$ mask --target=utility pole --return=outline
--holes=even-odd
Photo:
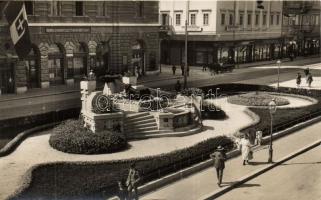
[[[189,0],[187,0],[186,5],[186,12],[185,29],[185,59],[184,76],[184,89],[188,88],[187,87],[187,78],[188,62],[188,55],[187,57],[188,51],[188,33],[189,17]]]

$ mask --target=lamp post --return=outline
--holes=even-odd
[[[186,5],[186,11],[185,28],[185,58],[184,75],[184,89],[188,88],[187,87],[187,76],[188,64],[188,60],[187,56],[188,52],[188,33],[189,17],[189,0],[187,0]]]
[[[272,101],[268,104],[270,113],[271,121],[271,127],[270,138],[269,153],[268,162],[270,163],[274,162],[272,161],[273,159],[273,146],[272,148],[273,142],[272,144],[273,136],[273,115],[276,111],[277,107],[275,100],[276,99],[272,99]]]
[[[279,91],[279,83],[280,71],[280,67],[282,62],[280,61],[282,60],[277,60],[278,70],[278,74],[277,87],[277,91]]]

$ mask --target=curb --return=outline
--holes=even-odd
[[[201,200],[207,200],[214,199],[224,194],[238,186],[260,175],[289,160],[295,157],[312,149],[320,145],[321,145],[321,140],[317,141],[304,147],[295,152],[288,155],[275,162],[274,163],[260,169],[256,170],[253,172],[241,178],[233,184],[224,188],[220,189],[217,190],[209,194],[203,196],[198,199]]]
[[[58,124],[58,122],[54,122],[52,123],[43,125],[39,126],[38,126],[34,128],[29,129],[20,133],[15,137],[1,149],[0,150],[0,157],[2,157],[6,156],[15,150],[24,139],[30,135],[37,131],[40,131],[54,126]]]

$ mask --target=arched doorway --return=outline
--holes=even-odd
[[[137,40],[132,47],[132,58],[133,70],[136,70],[137,67],[137,69],[140,74],[145,74],[145,69],[146,71],[145,64],[145,57],[144,46],[143,41],[141,41]]]
[[[26,59],[26,69],[27,87],[30,88],[36,88],[40,87],[40,72],[39,67],[40,59],[40,55],[39,51],[36,46],[33,46],[31,51]]]
[[[48,61],[49,77],[49,81],[51,85],[63,84],[64,82],[64,58],[63,50],[62,46],[56,44],[52,44],[49,46],[48,55]]]
[[[102,42],[97,45],[96,56],[96,66],[94,70],[95,74],[99,76],[104,75],[107,71],[108,73],[109,67],[108,68],[109,61],[109,46],[108,42]]]
[[[87,63],[88,49],[86,45],[87,44],[81,43],[74,49],[73,66],[73,74],[74,78],[79,80],[80,79],[84,76],[87,75]]]

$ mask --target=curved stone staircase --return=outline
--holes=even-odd
[[[174,131],[170,130],[158,130],[158,127],[155,119],[153,115],[152,115],[148,112],[141,112],[137,113],[127,114],[125,115],[124,124],[124,131],[126,134],[127,138],[132,139],[144,139],[148,138],[167,137],[174,137],[190,135],[195,133],[201,131],[201,127],[195,124],[190,125],[186,127],[178,129]]]

